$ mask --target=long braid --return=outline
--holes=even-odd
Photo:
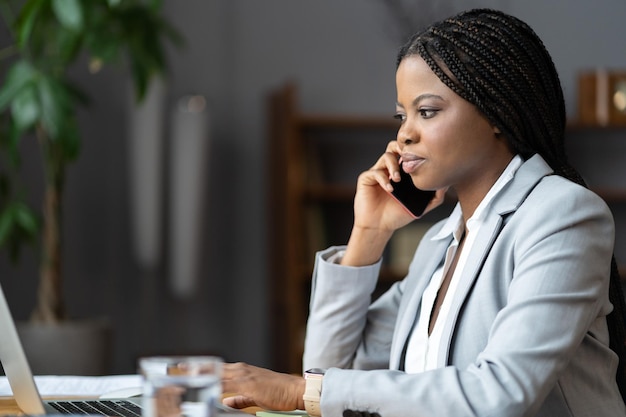
[[[564,99],[559,77],[553,62],[543,42],[527,24],[516,18],[495,10],[485,9],[474,9],[436,23],[411,37],[399,51],[397,65],[407,56],[418,55],[426,62],[439,79],[456,93],[477,107],[493,125],[498,127],[514,152],[526,159],[536,153],[540,154],[557,174],[586,187],[584,180],[568,162],[565,150],[564,138],[566,115]],[[607,317],[611,349],[620,357],[616,378],[622,396],[626,402],[626,326],[624,316],[626,309],[620,276],[613,256],[611,262],[609,297],[614,309]]]

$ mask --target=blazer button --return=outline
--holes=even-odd
[[[362,412],[348,409],[343,411],[343,417],[381,417],[379,413],[374,412],[372,413],[365,411]]]

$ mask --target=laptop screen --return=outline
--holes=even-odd
[[[36,386],[26,357],[4,294],[0,285],[0,332],[3,336],[2,344],[0,342],[0,361],[10,385],[17,404],[22,411],[27,414],[44,414],[44,407]]]

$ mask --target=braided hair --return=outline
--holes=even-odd
[[[557,174],[586,187],[584,180],[568,162],[564,144],[566,113],[562,89],[556,68],[542,41],[526,23],[502,12],[489,9],[475,9],[458,14],[435,24],[412,36],[400,49],[397,59],[397,67],[406,56],[418,55],[426,62],[439,79],[457,94],[477,107],[488,120],[501,131],[513,152],[527,159],[538,152]],[[616,378],[622,397],[626,400],[626,335],[624,315],[626,311],[620,277],[614,255],[611,261],[609,298],[615,308],[607,317],[610,340],[610,348],[620,357]]]

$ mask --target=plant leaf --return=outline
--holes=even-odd
[[[20,131],[25,131],[32,127],[37,121],[41,113],[36,91],[32,84],[23,89],[16,95],[11,104],[11,113],[17,129]]]
[[[38,85],[42,109],[41,122],[43,128],[54,144],[55,149],[60,153],[56,155],[65,162],[73,160],[78,156],[80,148],[80,144],[78,128],[75,120],[73,108],[74,100],[80,99],[80,91],[74,88],[69,84],[50,76],[40,78]]]
[[[80,52],[81,42],[82,38],[80,32],[63,28],[60,28],[57,33],[55,39],[57,46],[56,48],[58,52],[60,61],[62,63],[72,63]]]
[[[17,36],[17,42],[20,47],[26,44],[30,38],[35,22],[41,11],[44,4],[44,0],[28,0],[21,9],[20,13],[15,22],[15,29]]]
[[[31,208],[21,202],[19,202],[14,205],[14,210],[15,222],[24,233],[27,236],[32,238],[36,237],[39,230],[39,223],[38,218]]]
[[[13,99],[19,94],[21,90],[25,88],[34,81],[37,76],[37,72],[27,60],[19,60],[9,70],[4,84],[0,90],[0,111],[5,110],[10,104]]]
[[[70,30],[78,32],[81,31],[84,25],[84,19],[82,6],[80,0],[52,0],[52,7],[55,14],[61,25]]]
[[[39,98],[41,105],[41,120],[42,126],[52,140],[56,140],[61,136],[63,128],[66,123],[65,119],[70,109],[70,99],[64,85],[53,78],[48,76],[44,76],[39,78],[37,85]]]
[[[0,246],[5,246],[8,250],[11,261],[15,262],[19,259],[21,242],[34,242],[38,234],[40,227],[40,223],[38,218],[34,211],[21,201],[13,201],[6,206],[0,213]]]
[[[100,33],[91,33],[86,37],[85,42],[89,45],[89,49],[93,57],[95,57],[106,63],[112,62],[117,58],[119,50],[119,41],[110,34],[105,32],[100,31]]]

